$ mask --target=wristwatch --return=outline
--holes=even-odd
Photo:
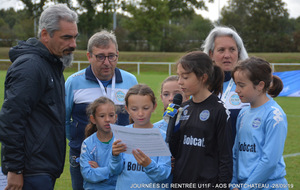
[[[10,171],[8,172],[12,172],[16,174],[23,174],[23,170],[19,170],[17,171]]]

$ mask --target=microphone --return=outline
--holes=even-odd
[[[169,143],[173,132],[174,130],[175,125],[178,113],[178,111],[177,112],[174,116],[175,117],[170,117],[168,124],[166,135],[166,140],[165,138],[166,143]],[[182,102],[182,95],[180,94],[176,94],[173,99],[174,108],[178,110],[180,108],[180,106]]]

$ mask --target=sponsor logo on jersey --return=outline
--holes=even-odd
[[[238,116],[238,119],[240,119],[240,124],[238,125],[237,123],[237,125],[239,129],[243,127],[244,127],[244,121],[245,117],[244,117],[246,114],[246,112],[240,112]]]
[[[78,72],[80,73],[76,73],[72,75],[72,78],[74,78],[78,76],[80,76],[86,73],[84,72]]]
[[[92,156],[92,154],[96,153],[97,149],[97,148],[96,144],[91,151],[90,153]]]
[[[205,139],[203,138],[195,138],[191,136],[188,137],[187,135],[184,135],[184,139],[183,144],[185,145],[196,146],[201,147],[205,147],[205,143],[204,145]]]
[[[240,143],[239,141],[239,151],[248,152],[254,152],[255,154],[256,150],[256,144],[255,143],[253,144],[247,144],[244,142],[245,143]]]
[[[261,124],[261,119],[259,118],[255,118],[252,123],[252,127],[255,129],[259,128]]]
[[[140,171],[145,172],[144,167],[137,163],[128,162],[127,165],[127,170],[130,171]]]
[[[279,109],[279,108],[272,106],[271,107],[273,110],[274,108],[273,113],[274,114],[273,118],[275,121],[274,126],[273,124],[273,129],[278,123],[279,125],[279,122],[283,121],[283,115]]]
[[[238,95],[237,94],[233,94],[229,99],[229,103],[232,105],[236,106],[241,104],[241,102]]]
[[[125,100],[125,93],[123,91],[119,90],[118,90],[115,95],[116,100],[119,102],[124,102]]]
[[[81,148],[81,152],[84,153],[86,152],[86,144],[82,144]]]
[[[184,107],[183,106],[183,111],[180,117],[180,120],[188,120],[190,115],[186,115],[188,114],[187,106],[188,107],[190,106],[188,105]]]
[[[210,116],[210,112],[208,110],[204,110],[200,113],[199,117],[201,121],[206,121]]]

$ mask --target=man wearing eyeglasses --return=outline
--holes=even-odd
[[[95,34],[89,39],[87,49],[87,57],[90,63],[88,67],[70,76],[65,83],[66,93],[66,133],[69,140],[70,151],[69,155],[70,161],[70,170],[73,190],[83,190],[83,179],[80,172],[79,158],[81,145],[85,137],[84,132],[85,128],[88,123],[88,117],[86,113],[86,107],[96,99],[102,96],[105,96],[113,100],[116,106],[118,107],[117,112],[118,115],[116,124],[121,125],[125,125],[129,124],[129,116],[124,107],[126,103],[124,99],[128,89],[138,83],[136,77],[130,73],[116,67],[119,55],[118,46],[115,35],[105,30],[104,30]]]

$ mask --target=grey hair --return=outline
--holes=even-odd
[[[101,31],[96,33],[89,39],[87,47],[87,51],[91,54],[93,53],[92,50],[93,47],[108,47],[108,46],[110,43],[111,42],[115,45],[117,53],[118,51],[118,46],[115,34],[111,31],[111,32],[106,31],[108,30],[103,30]]]
[[[219,36],[228,36],[232,37],[235,41],[237,45],[238,49],[238,60],[244,60],[248,58],[248,54],[244,46],[244,44],[241,38],[235,30],[228,27],[222,26],[215,26],[215,28],[211,30],[209,34],[205,40],[202,46],[204,52],[209,55],[210,52],[213,53],[215,46],[215,38]]]
[[[54,31],[60,30],[59,23],[62,20],[69,22],[74,22],[78,23],[78,16],[76,12],[67,7],[67,5],[63,4],[55,4],[57,5],[52,5],[45,9],[42,13],[40,17],[39,22],[38,36],[40,39],[41,35],[41,31],[44,29],[46,29],[50,36],[51,37],[53,37]]]

